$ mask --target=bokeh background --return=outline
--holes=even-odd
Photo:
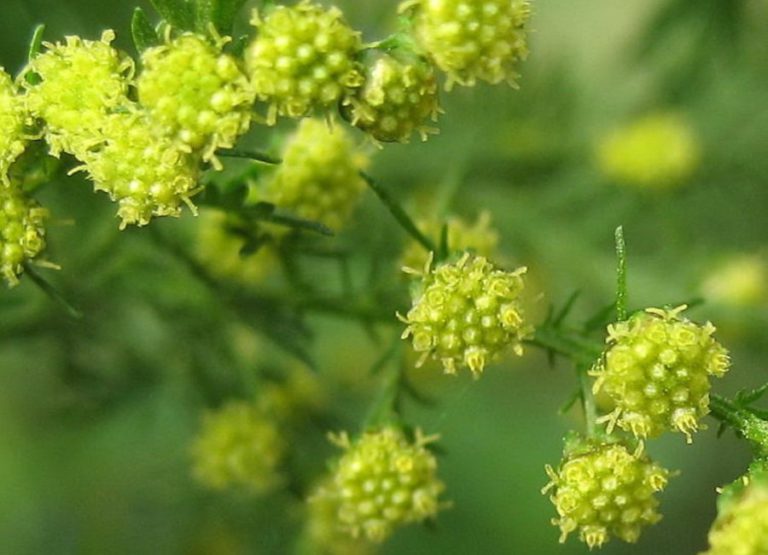
[[[413,206],[439,199],[449,211],[473,219],[480,210],[491,211],[506,259],[530,267],[530,315],[534,321],[580,290],[572,321],[581,322],[612,301],[614,282],[613,230],[623,224],[629,248],[630,305],[636,308],[680,303],[713,291],[727,291],[690,311],[694,319],[714,321],[733,358],[733,371],[714,387],[725,394],[768,381],[768,304],[765,264],[768,233],[768,42],[768,7],[762,0],[535,0],[530,59],[521,67],[520,89],[480,86],[444,94],[440,134],[423,143],[389,146],[376,153],[370,172]],[[207,491],[191,478],[189,448],[204,408],[237,393],[242,374],[297,363],[264,332],[272,325],[263,305],[237,315],[144,229],[118,232],[110,202],[77,177],[47,185],[37,196],[54,213],[49,255],[63,270],[44,274],[86,317],[74,321],[29,280],[0,295],[0,552],[6,554],[190,554],[289,553],[302,522],[287,492],[260,497]],[[581,425],[577,409],[560,416],[558,409],[576,387],[572,368],[563,362],[551,369],[543,353],[530,350],[526,357],[491,365],[481,380],[418,377],[417,384],[435,398],[435,406],[405,405],[407,420],[441,436],[440,472],[454,506],[441,514],[435,526],[405,528],[383,547],[382,553],[498,553],[557,554],[586,553],[586,547],[574,540],[559,546],[550,502],[538,492],[547,481],[543,466],[559,461],[564,432]],[[647,448],[659,462],[680,472],[662,495],[663,521],[645,532],[638,545],[608,544],[603,554],[694,554],[706,547],[706,532],[715,514],[716,487],[736,479],[746,468],[750,450],[729,431],[717,439],[716,421],[690,446],[677,436],[651,442]],[[356,321],[312,313],[305,319],[312,336],[306,347],[329,394],[327,420],[309,423],[294,446],[308,474],[317,473],[335,449],[323,439],[326,428],[356,430],[379,382],[368,371],[387,344],[373,340]],[[616,128],[648,113],[678,113],[695,137],[701,153],[690,176],[674,187],[632,187],[606,175],[596,162],[595,146]],[[119,46],[134,55],[128,28],[134,4],[151,11],[148,1],[4,0],[0,5],[0,64],[13,73],[22,68],[33,26],[44,21],[48,41],[73,33],[95,39],[105,27],[117,30]],[[372,259],[378,260],[379,282],[398,283],[394,262],[406,238],[373,196],[368,194],[349,228],[330,244],[355,249],[350,264],[353,280],[362,283]],[[397,1],[338,0],[351,22],[373,40],[391,30]],[[341,283],[333,263],[313,258],[303,262],[303,273],[332,291]],[[188,215],[177,221],[152,222],[165,235],[193,242],[195,221]],[[753,281],[739,285],[745,271],[711,277],[720,267],[749,256]],[[256,129],[252,141],[269,146],[271,130]]]

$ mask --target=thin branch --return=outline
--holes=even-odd
[[[627,278],[626,255],[626,246],[623,233],[623,226],[618,226],[615,231],[615,238],[617,261],[617,277],[616,304],[617,321],[623,321],[627,319]]]
[[[248,149],[221,149],[215,152],[217,155],[234,158],[241,158],[272,165],[276,165],[282,163],[282,159],[276,156],[271,155],[261,151]]]

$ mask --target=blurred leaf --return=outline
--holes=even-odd
[[[35,27],[29,49],[28,54],[28,61],[32,61],[40,52],[44,33],[45,31],[45,24],[40,24]]]
[[[136,7],[133,13],[131,24],[131,30],[134,43],[136,50],[140,53],[150,47],[158,45],[161,41],[155,30],[150,23],[145,13],[140,7]]]
[[[195,0],[195,20],[197,31],[201,33],[207,33],[209,30],[209,25],[213,24],[216,30],[222,35],[231,36],[233,33],[233,28],[236,17],[246,0]]]
[[[152,4],[160,15],[172,26],[183,31],[191,31],[195,30],[195,7],[189,0],[150,0]]]

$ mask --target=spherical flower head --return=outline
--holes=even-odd
[[[559,515],[551,522],[561,530],[560,542],[564,543],[570,533],[578,531],[580,539],[591,548],[603,546],[612,536],[631,543],[637,542],[643,528],[659,521],[661,517],[657,511],[658,501],[653,494],[665,489],[670,472],[650,460],[642,451],[641,446],[633,452],[621,444],[589,442],[567,454],[557,469],[547,466],[546,471],[551,480],[541,493],[551,492],[550,498]]]
[[[84,167],[90,175],[96,190],[107,192],[112,200],[119,203],[118,215],[121,219],[121,229],[132,224],[145,225],[155,216],[180,216],[182,202],[191,206],[190,197],[198,191],[198,162],[174,141],[157,133],[154,124],[142,110],[132,109],[127,111],[112,114],[105,118],[103,129],[103,142],[98,148],[83,154]]]
[[[428,62],[413,55],[400,59],[395,55],[385,54],[378,57],[366,70],[365,84],[345,100],[345,105],[342,110],[346,118],[354,125],[366,132],[377,141],[408,143],[414,132],[418,132],[424,141],[428,133],[437,131],[427,124],[431,121],[436,121],[439,111],[437,83],[434,69]]]
[[[271,202],[297,216],[309,220],[318,221],[334,229],[339,229],[345,224],[366,186],[359,172],[367,163],[367,158],[356,149],[347,132],[339,125],[330,126],[326,121],[315,119],[303,119],[296,131],[287,141],[282,152],[282,162],[271,177],[265,181],[262,200]]]
[[[603,420],[608,422],[609,433],[615,424],[639,438],[654,437],[667,430],[685,433],[688,443],[699,426],[698,422],[709,410],[710,377],[721,377],[728,371],[730,363],[727,351],[713,337],[716,328],[710,323],[700,326],[679,315],[687,307],[683,305],[674,309],[649,309],[635,314],[625,321],[608,326],[607,350],[589,373],[597,378],[594,387],[596,393],[602,391],[612,400],[615,410]]]
[[[11,185],[7,187],[0,187],[0,274],[9,286],[13,286],[18,283],[18,279],[23,270],[23,264],[37,257],[45,249],[45,232],[44,223],[48,216],[48,211],[37,204],[33,199],[29,198],[17,187]]]
[[[256,27],[257,35],[247,49],[245,55],[246,65],[253,88],[258,97],[270,103],[267,121],[273,124],[277,115],[301,117],[317,109],[327,109],[336,105],[346,92],[362,85],[361,67],[355,58],[362,45],[359,33],[351,29],[344,20],[342,12],[336,7],[326,8],[304,0],[294,6],[279,5],[269,8],[261,15],[255,10],[251,23]]]
[[[243,401],[232,401],[219,409],[205,414],[203,420],[201,429],[192,446],[193,466],[193,474],[200,483],[213,489],[239,488],[244,487],[254,493],[263,493],[279,483],[280,479],[278,466],[282,459],[286,448],[284,439],[272,420],[254,405]]]
[[[473,86],[478,80],[495,84],[505,81],[513,84],[518,75],[515,69],[518,62],[525,59],[528,53],[527,38],[527,27],[531,11],[529,0],[406,0],[401,6],[400,11],[413,10],[413,30],[416,40],[438,67],[447,75],[446,88],[450,89],[455,84]]]
[[[238,221],[233,219],[223,212],[212,210],[203,210],[200,214],[196,249],[199,259],[210,271],[214,276],[246,286],[253,286],[262,283],[280,263],[271,244],[263,244],[256,252],[248,254],[241,252],[246,245],[246,238],[237,233]]]
[[[439,240],[443,225],[447,226],[447,244],[452,251],[461,252],[468,251],[487,258],[496,259],[499,236],[498,232],[492,223],[491,214],[487,211],[481,211],[473,223],[458,216],[449,216],[443,220],[436,217],[422,219],[417,222],[419,229],[429,237]],[[423,268],[427,262],[429,257],[423,246],[414,240],[410,240],[406,246],[400,260],[400,267],[417,268]]]
[[[9,185],[8,171],[15,160],[21,155],[25,148],[26,140],[24,127],[25,119],[24,107],[20,98],[17,94],[16,88],[10,76],[0,66],[0,186]]]
[[[442,264],[432,268],[430,259],[425,268],[411,308],[402,321],[408,325],[402,338],[411,337],[414,350],[423,354],[417,366],[429,357],[440,360],[446,373],[453,374],[460,368],[469,368],[475,378],[479,377],[486,364],[510,347],[518,354],[522,354],[521,341],[528,332],[524,322],[519,298],[524,286],[523,277],[526,267],[509,272],[497,268],[485,258],[466,253],[455,262]]]
[[[359,439],[352,441],[344,434],[334,437],[335,442],[346,451],[336,464],[332,484],[317,497],[330,497],[338,503],[337,520],[340,527],[353,537],[363,536],[374,542],[383,542],[398,526],[435,517],[441,506],[438,498],[445,485],[436,477],[437,463],[436,458],[425,446],[435,438],[426,438],[418,430],[413,443],[396,427],[386,427],[377,431],[364,433]]]
[[[598,144],[597,159],[599,167],[606,177],[620,183],[644,189],[665,189],[683,184],[692,176],[699,164],[701,155],[699,142],[692,128],[680,115],[672,113],[656,113],[639,119],[609,134]]]
[[[25,98],[27,107],[31,114],[45,121],[45,137],[51,148],[51,153],[57,157],[62,150],[79,157],[95,143],[99,142],[107,114],[127,103],[127,93],[134,66],[131,59],[121,54],[109,45],[115,38],[114,31],[104,31],[100,41],[84,40],[75,36],[66,37],[65,42],[53,44],[46,43],[47,51],[35,57],[30,63],[26,71],[27,78],[19,81],[28,90]]]
[[[768,298],[768,264],[763,256],[757,255],[740,254],[731,256],[714,266],[706,275],[701,288],[702,295],[710,302],[726,307],[741,308],[749,308],[765,302]]]
[[[768,475],[763,471],[753,476],[748,475],[724,490],[718,502],[719,513],[709,533],[710,549],[700,555],[760,555],[768,553]]]
[[[191,149],[202,151],[204,160],[212,160],[216,148],[232,148],[238,137],[249,128],[253,95],[247,80],[234,58],[221,52],[221,48],[210,43],[204,38],[194,34],[186,33],[172,40],[166,36],[166,44],[146,49],[141,57],[143,69],[137,79],[139,102],[150,111],[152,118],[157,121],[166,135],[176,138]]]

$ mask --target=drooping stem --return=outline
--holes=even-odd
[[[60,291],[34,270],[31,264],[25,264],[24,267],[25,272],[35,285],[36,285],[47,295],[53,300],[60,304],[65,310],[69,316],[75,319],[82,319],[83,313],[69,302]]]
[[[760,457],[768,457],[768,421],[762,419],[748,410],[738,406],[728,399],[712,393],[710,400],[711,415],[722,423],[730,426],[751,443],[756,454]]]
[[[217,155],[234,158],[241,158],[272,165],[276,165],[282,163],[282,159],[278,157],[257,150],[245,149],[241,149],[221,149],[215,152]]]
[[[617,278],[616,301],[616,312],[618,321],[624,321],[627,317],[627,279],[626,256],[626,246],[623,233],[623,226],[618,226],[615,231],[615,240],[617,260]]]
[[[360,175],[365,181],[369,187],[383,203],[395,219],[407,233],[408,233],[429,252],[437,252],[437,247],[432,241],[421,232],[410,217],[395,199],[391,196],[389,192],[379,184],[370,176],[364,172],[360,172]]]

